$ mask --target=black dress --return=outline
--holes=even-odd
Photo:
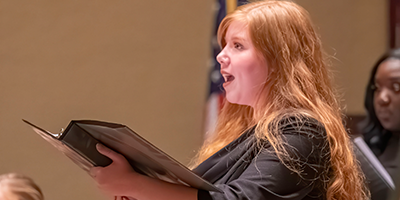
[[[330,165],[329,161],[330,157],[329,148],[324,127],[315,120],[310,119],[303,123],[296,122],[292,119],[287,119],[280,122],[279,130],[287,144],[285,148],[289,153],[293,162],[302,163],[302,168],[303,172],[299,175],[290,170],[280,161],[271,145],[266,141],[258,144],[254,132],[254,128],[246,132],[202,163],[192,171],[214,184],[225,193],[222,193],[199,190],[198,195],[198,200],[206,200],[210,199],[219,200],[242,200],[246,199],[257,200],[261,199],[274,200],[306,200],[325,199],[326,190],[324,186],[325,179],[330,170]]]
[[[383,166],[387,171],[389,173],[393,180],[397,178],[400,161],[400,157],[398,156],[399,146],[399,136],[400,135],[391,133],[391,136],[387,143],[385,148],[383,152],[379,155],[377,155],[377,157]]]

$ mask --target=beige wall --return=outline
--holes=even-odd
[[[16,1],[2,1],[0,9],[0,153],[0,174],[13,171],[24,173],[34,178],[43,189],[48,199],[66,200],[75,199],[104,199],[95,187],[90,177],[33,132],[21,119],[26,119],[54,132],[65,126],[73,119],[96,119],[126,124],[181,162],[187,163],[201,143],[203,108],[207,87],[207,67],[210,53],[209,43],[213,20],[212,15],[213,0],[189,1],[185,0],[165,1],[137,1],[133,0],[113,1],[34,1],[20,0]],[[332,1],[301,0],[296,1],[308,9],[315,22],[320,28],[322,39],[330,54],[335,53],[338,60],[333,63],[338,75],[336,82],[344,88],[349,113],[363,113],[362,102],[367,75],[374,62],[386,48],[387,35],[385,1],[338,0]]]
[[[1,1],[0,50],[1,111],[0,118],[0,173],[15,171],[25,173],[33,177],[41,186],[49,199],[60,200],[83,199],[102,199],[91,178],[60,153],[34,133],[28,126],[22,123],[23,118],[55,132],[64,127],[73,119],[96,119],[126,124],[185,164],[194,155],[194,151],[201,143],[202,114],[204,101],[206,97],[207,69],[212,19],[212,0],[192,1],[183,0],[167,1],[142,1],[132,0],[110,1],[87,0],[83,1],[33,1],[22,0],[18,1]]]
[[[340,91],[344,94],[342,103],[346,108],[347,114],[358,115],[365,113],[363,105],[365,89],[370,70],[378,59],[388,48],[389,20],[387,0],[372,0],[368,1],[358,0],[342,0],[326,1],[304,0],[297,0],[297,2],[306,8],[309,12],[313,20],[319,29],[325,49],[329,55],[334,56],[332,60],[333,68],[335,75],[335,81]]]

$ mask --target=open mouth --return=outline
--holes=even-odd
[[[223,72],[222,71],[222,75],[225,81],[225,83],[232,82],[235,78],[233,75]]]

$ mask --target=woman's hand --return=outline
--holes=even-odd
[[[94,178],[97,183],[99,188],[104,192],[112,196],[130,196],[134,193],[135,185],[135,179],[139,174],[135,172],[129,164],[125,157],[100,144],[97,144],[96,147],[99,152],[113,160],[111,164],[105,167],[94,167],[90,169],[90,175]]]
[[[99,188],[108,195],[115,196],[115,199],[125,199],[122,197],[129,197],[130,199],[151,200],[165,199],[166,200],[197,200],[197,189],[191,188],[186,186],[169,183],[142,175],[134,171],[124,156],[115,152],[101,144],[97,144],[96,147],[99,152],[113,160],[113,161],[109,166],[103,167],[93,167],[89,173],[94,178],[97,183]]]

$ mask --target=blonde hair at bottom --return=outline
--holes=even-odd
[[[44,200],[44,197],[41,190],[37,184],[29,177],[21,174],[15,173],[10,173],[6,174],[0,175],[0,197],[6,195],[7,195],[6,199],[3,200]]]

